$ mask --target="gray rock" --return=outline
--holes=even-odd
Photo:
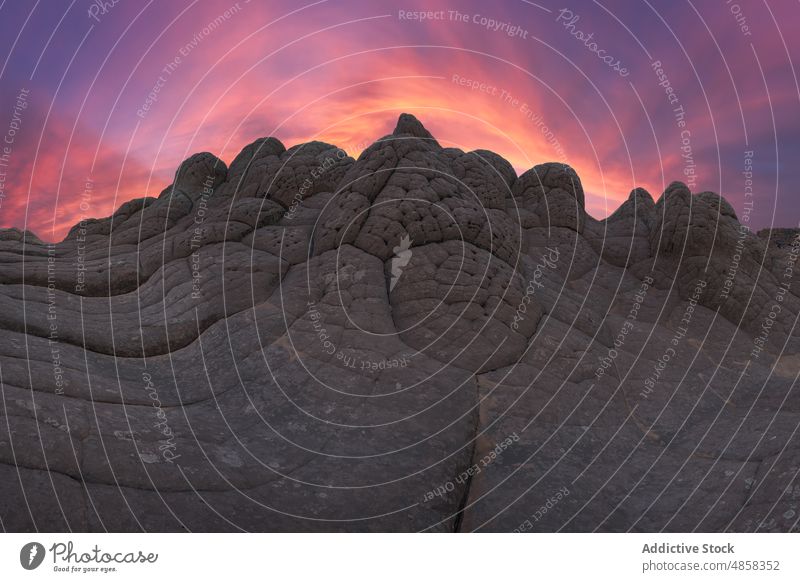
[[[6,531],[786,531],[797,530],[800,405],[792,392],[800,364],[797,318],[800,303],[794,282],[800,231],[789,229],[750,234],[723,197],[672,183],[657,202],[641,188],[604,221],[587,216],[581,180],[572,168],[556,163],[540,164],[520,175],[497,153],[443,148],[417,119],[404,113],[394,130],[353,159],[334,146],[317,141],[288,148],[271,136],[253,141],[227,166],[208,152],[189,157],[159,197],[130,200],[109,217],[84,221],[53,246],[17,229],[0,230],[0,361],[4,404],[0,435],[0,521]]]

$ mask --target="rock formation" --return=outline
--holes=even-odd
[[[557,163],[540,164],[519,176],[497,153],[443,148],[414,116],[403,114],[395,130],[353,159],[333,145],[314,141],[287,149],[273,137],[246,146],[229,165],[206,152],[188,158],[159,197],[131,200],[110,217],[77,224],[63,241],[52,246],[19,229],[0,231],[0,384],[4,403],[0,438],[0,522],[5,531],[785,531],[798,528],[800,399],[795,386],[800,369],[798,231],[749,233],[726,200],[710,192],[694,194],[677,181],[656,201],[637,188],[613,215],[601,222],[586,214],[581,180],[573,169]]]

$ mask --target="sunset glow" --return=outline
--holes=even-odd
[[[621,2],[574,2],[570,8],[548,3],[337,2],[324,1],[308,4],[186,0],[181,2],[111,3],[76,2],[70,9],[24,3],[1,8],[5,61],[2,70],[0,131],[5,137],[0,226],[29,229],[45,240],[60,240],[82,216],[105,217],[129,198],[159,195],[182,160],[197,151],[210,151],[229,163],[244,145],[261,136],[274,135],[288,146],[314,139],[336,144],[355,156],[372,141],[390,132],[400,112],[414,113],[444,146],[497,151],[520,172],[548,160],[566,161],[578,171],[587,192],[587,210],[598,219],[611,213],[636,185],[646,187],[656,198],[671,180],[685,180],[695,192],[710,190],[722,193],[740,213],[744,202],[748,152],[752,152],[753,205],[751,226],[797,226],[800,215],[797,182],[798,83],[792,60],[799,54],[797,3],[743,3],[736,13],[726,2],[648,4],[633,17]]]

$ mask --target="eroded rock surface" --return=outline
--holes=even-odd
[[[0,523],[6,531],[694,531],[796,531],[800,510],[800,403],[795,386],[800,366],[797,230],[748,232],[724,198],[673,182],[658,199],[637,188],[612,216],[599,222],[584,212],[585,194],[576,171],[559,163],[540,164],[520,175],[496,153],[443,148],[415,117],[403,114],[393,134],[380,139],[354,159],[333,145],[317,142],[287,148],[273,137],[256,140],[227,165],[208,152],[185,160],[159,197],[131,200],[110,217],[78,224],[61,243],[50,245],[19,229],[0,231],[0,373],[4,416],[0,436]]]

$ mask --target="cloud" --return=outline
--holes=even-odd
[[[459,4],[458,11],[469,16],[480,15],[525,28],[528,37],[512,37],[474,22],[449,19],[450,5],[409,1],[406,9],[445,10],[445,19],[417,22],[398,19],[397,10],[368,2],[320,3],[306,8],[293,2],[262,3],[220,1],[142,9],[133,5],[116,5],[89,34],[85,15],[70,13],[53,37],[64,50],[40,47],[59,19],[35,12],[4,77],[4,86],[23,85],[38,54],[43,55],[32,88],[36,109],[14,149],[14,173],[0,218],[2,225],[28,226],[46,238],[60,238],[80,216],[81,197],[87,176],[93,180],[91,215],[105,216],[129,198],[156,194],[168,184],[181,161],[196,151],[211,151],[229,163],[246,143],[273,134],[288,146],[315,139],[339,145],[354,154],[392,129],[399,112],[413,112],[443,144],[466,150],[488,148],[506,157],[519,172],[546,161],[565,159],[578,170],[587,193],[587,209],[597,218],[612,213],[633,187],[644,186],[657,196],[671,180],[683,178],[686,162],[681,156],[681,128],[650,66],[653,58],[662,60],[686,113],[698,176],[695,190],[719,190],[738,205],[743,150],[754,149],[763,210],[775,203],[776,184],[793,183],[800,169],[775,159],[775,134],[783,147],[793,145],[798,98],[787,56],[767,12],[750,15],[759,62],[765,72],[766,86],[749,45],[725,10],[702,13],[722,51],[711,55],[712,40],[699,17],[684,10],[662,9],[663,22],[652,10],[633,13],[614,2],[607,3],[614,17],[590,1],[573,2],[583,28],[611,52],[622,55],[632,74],[625,79],[610,73],[597,56],[554,21],[554,16],[527,4],[495,6],[474,2]],[[795,224],[800,217],[800,203],[783,195],[781,216]],[[2,92],[4,113],[12,96]],[[779,120],[776,132],[772,131],[772,116]]]

